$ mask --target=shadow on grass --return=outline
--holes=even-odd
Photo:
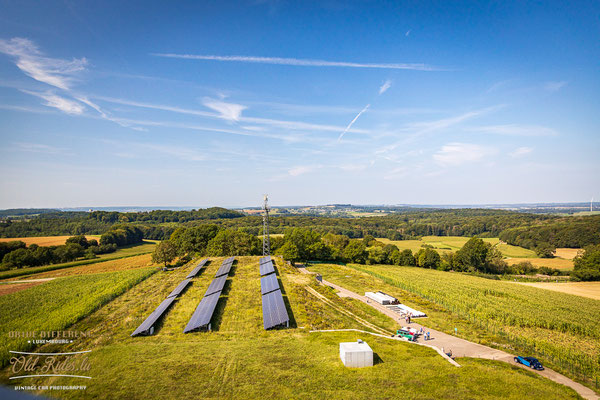
[[[233,279],[227,279],[221,293],[211,320],[211,331],[218,331],[221,325],[223,317],[224,310],[228,301],[228,295],[231,289]],[[233,278],[235,276],[237,267],[234,262],[229,273],[229,278]]]
[[[378,354],[374,352],[373,355],[373,365],[376,365],[384,363],[384,362]]]

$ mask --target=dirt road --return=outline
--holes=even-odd
[[[386,307],[363,296],[338,285],[323,279],[322,284],[329,286],[337,290],[341,297],[350,297],[361,301],[376,309],[396,321],[402,326],[409,326],[416,329],[424,328],[425,332],[430,332],[431,340],[425,341],[420,337],[417,342],[426,344],[433,347],[437,347],[441,351],[446,353],[451,350],[453,357],[461,357],[482,358],[501,361],[529,370],[554,381],[572,388],[581,396],[586,399],[598,400],[600,397],[592,390],[572,380],[557,372],[547,368],[543,371],[536,371],[523,366],[514,362],[514,355],[486,346],[468,341],[424,326],[415,322],[408,324],[396,313]],[[298,270],[307,274],[314,274],[303,267],[299,267]]]

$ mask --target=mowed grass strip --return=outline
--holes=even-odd
[[[26,338],[10,338],[8,333],[12,331],[25,332],[34,332],[62,330],[70,326],[154,273],[157,268],[143,268],[116,272],[68,277],[51,281],[19,292],[5,295],[0,297],[0,364],[5,365],[9,357],[9,350],[23,350],[30,349],[34,346],[28,343]]]

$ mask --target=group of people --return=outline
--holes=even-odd
[[[430,340],[430,333],[429,331],[425,332],[423,328],[424,327],[421,327],[419,332],[424,338],[424,340]]]

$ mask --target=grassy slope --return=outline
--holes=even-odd
[[[15,293],[0,297],[0,363],[4,365],[9,355],[8,350],[24,350],[33,347],[24,339],[9,338],[8,332],[13,331],[51,331],[65,329],[87,315],[155,272],[156,268],[151,268],[69,277],[56,280]]]
[[[314,280],[278,263],[280,278],[285,291],[284,297],[291,307],[294,328],[276,331],[263,331],[257,257],[243,257],[236,265],[218,305],[213,332],[185,334],[182,331],[223,259],[215,259],[178,299],[169,311],[154,336],[131,338],[130,333],[188,273],[191,267],[169,272],[159,272],[73,326],[72,330],[91,330],[93,336],[62,347],[44,346],[39,350],[92,350],[90,357],[92,381],[84,382],[89,387],[85,392],[71,391],[44,393],[63,398],[104,398],[109,392],[111,397],[135,399],[156,398],[321,398],[344,399],[383,398],[498,398],[577,398],[572,390],[505,364],[480,360],[460,360],[464,368],[455,368],[430,349],[406,343],[354,333],[308,333],[308,329],[363,328],[359,324],[318,301],[303,288]],[[381,361],[374,368],[346,369],[339,360],[338,342],[353,341],[360,337],[368,341]],[[39,378],[30,380],[29,384],[82,384],[81,380],[66,378]],[[4,369],[1,381],[5,382],[8,371]],[[357,305],[352,311],[362,312]]]
[[[97,258],[89,260],[82,260],[65,263],[42,266],[4,271],[0,272],[0,279],[6,279],[21,276],[31,275],[43,272],[78,266],[82,265],[86,265],[124,258],[152,252],[155,246],[155,242],[147,241],[145,240],[143,244],[132,245],[123,247],[112,253],[108,253],[100,255]]]
[[[553,356],[557,366],[559,357],[564,361],[571,356],[585,359],[588,376],[593,370],[597,374],[600,369],[597,361],[600,354],[600,328],[597,323],[600,318],[600,301],[518,285],[513,283],[496,281],[455,273],[409,267],[379,266],[356,266],[359,270],[349,267],[319,264],[310,269],[322,274],[324,278],[358,292],[382,290],[400,299],[403,303],[427,313],[429,317],[422,322],[426,325],[450,333],[458,326],[459,335],[469,340],[515,349],[532,351],[531,346],[535,343],[538,350]],[[378,274],[398,283],[385,282],[372,274]],[[553,359],[538,352],[538,356],[547,363]],[[417,294],[429,297],[428,301]],[[563,371],[569,372],[565,363]],[[449,314],[450,308],[455,313]]]

